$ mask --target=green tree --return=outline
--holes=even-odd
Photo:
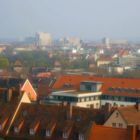
[[[9,60],[7,58],[1,57],[0,60],[0,69],[5,69],[9,67]]]

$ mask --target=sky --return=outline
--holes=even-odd
[[[36,32],[42,31],[50,33],[54,38],[58,38],[66,36],[70,36],[79,37],[83,39],[98,39],[106,37],[117,39],[140,39],[140,0],[0,0],[0,38],[22,38],[28,36],[34,36]]]

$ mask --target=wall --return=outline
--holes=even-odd
[[[127,128],[127,124],[126,123],[118,111],[118,110],[114,111],[113,113],[105,123],[104,125],[107,126],[111,126],[112,128],[112,123],[116,123],[116,127],[119,128]],[[122,124],[122,127],[119,126],[119,123]]]

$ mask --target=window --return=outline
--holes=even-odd
[[[68,133],[67,132],[63,132],[63,138],[67,139],[68,137]]]
[[[84,102],[86,100],[83,98],[81,98],[81,102]]]
[[[94,108],[94,104],[90,104],[90,108]]]
[[[86,101],[89,101],[89,97],[88,98],[87,96]]]
[[[19,129],[16,127],[14,127],[14,131],[15,133],[19,133]]]
[[[99,98],[99,96],[95,96],[95,100],[98,100]]]
[[[118,97],[116,95],[114,98],[115,101],[118,101]]]
[[[87,91],[91,91],[92,90],[92,86],[90,85],[85,85],[85,87]]]
[[[99,103],[96,103],[96,108],[99,108]]]
[[[123,126],[123,124],[121,123],[119,123],[119,127],[122,128]]]
[[[85,140],[85,139],[83,134],[79,134],[79,140]]]
[[[47,137],[51,136],[51,134],[49,130],[46,130],[46,136],[49,136]]]
[[[118,111],[116,114],[116,117],[120,116],[119,115]]]
[[[78,102],[81,102],[81,98],[80,99],[79,97]]]
[[[111,87],[110,86],[109,91],[113,91],[113,88]]]
[[[113,106],[117,107],[118,106],[117,103],[114,103]]]
[[[95,100],[94,99],[94,97],[91,97],[91,101]]]
[[[29,132],[30,135],[34,135],[35,133],[33,129],[30,129]]]
[[[112,123],[112,127],[116,127],[116,123]]]

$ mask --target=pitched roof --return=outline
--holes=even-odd
[[[20,66],[22,66],[22,64],[20,60],[16,60],[14,64],[15,67]]]
[[[93,109],[89,109],[74,107],[72,109],[72,115],[71,119],[68,118],[69,106],[46,105],[45,105],[23,103],[20,108],[18,112],[14,122],[8,135],[8,137],[19,138],[24,138],[40,140],[48,140],[46,139],[53,140],[62,140],[62,134],[65,130],[69,132],[69,136],[68,140],[71,139],[76,139],[78,140],[78,134],[81,133],[85,135],[89,130],[91,125],[91,121],[94,121],[98,123],[98,124],[102,124],[104,122],[104,118],[105,116],[103,111],[101,110]],[[17,123],[21,121],[19,120],[24,120],[24,123],[19,133],[17,134],[13,131],[13,127],[18,125]],[[38,123],[38,127],[36,131],[35,135],[31,136],[29,133],[30,126],[36,126]],[[46,137],[45,135],[46,129],[50,128],[50,126],[53,132],[51,137]]]
[[[4,135],[5,134],[10,123],[13,115],[13,113],[15,110],[18,104],[18,101],[17,100],[13,100],[13,101],[6,103],[0,103],[0,111],[1,109],[0,114],[0,125],[2,125],[5,121],[5,124],[0,132],[0,135]]]
[[[119,112],[122,116],[124,120],[125,120],[127,124],[140,125],[140,111],[137,111],[139,110],[135,107],[137,106],[127,106],[123,107],[119,107],[118,110]]]
[[[109,88],[113,87],[117,88],[136,89],[140,89],[140,79],[121,78],[107,77],[90,76],[84,75],[63,75],[59,77],[56,81],[53,87],[53,89],[58,90],[58,89],[62,89],[65,83],[66,84],[71,84],[73,89],[79,89],[80,87],[80,82],[85,81],[94,81],[101,82],[103,83],[101,91],[103,92],[103,94],[116,95],[121,96],[119,95],[130,96],[134,96],[138,97],[140,95],[138,94],[133,93],[133,92],[128,94],[128,92],[118,92],[115,94],[115,92],[111,92],[110,93]]]
[[[26,79],[26,80],[21,88],[21,91],[26,92],[31,100],[32,101],[36,101],[37,99],[37,94],[33,87],[28,79]]]
[[[87,140],[133,140],[129,137],[127,136],[129,136],[128,133],[129,133],[128,129],[120,128],[116,128],[108,127],[99,125],[95,125],[96,124],[92,125],[92,126],[91,130],[89,134],[89,139]],[[140,138],[139,136],[136,137]]]

